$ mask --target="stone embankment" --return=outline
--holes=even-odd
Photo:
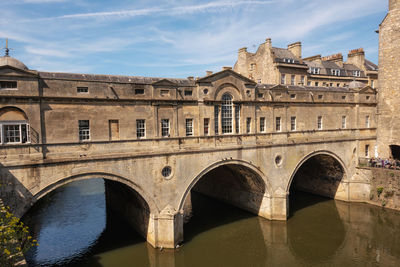
[[[396,170],[383,168],[369,168],[371,177],[370,182],[370,197],[368,203],[389,208],[397,210],[400,210],[400,170]]]

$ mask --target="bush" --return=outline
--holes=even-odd
[[[24,225],[21,221],[10,212],[8,207],[6,208],[0,205],[0,266],[5,267],[14,266],[18,259],[21,255],[29,250],[32,246],[36,246],[38,245],[37,241],[32,238],[29,233],[28,227]]]
[[[383,191],[384,188],[383,187],[379,187],[377,188],[377,192],[378,198],[380,196]]]

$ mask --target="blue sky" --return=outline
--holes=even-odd
[[[0,29],[1,47],[5,44],[4,38],[9,38],[9,46],[13,48],[11,55],[22,61],[31,69],[47,71],[164,77],[204,76],[206,70],[219,71],[222,66],[233,66],[236,60],[238,48],[247,46],[249,51],[253,51],[270,36],[274,47],[285,47],[292,42],[301,41],[303,45],[303,57],[319,54],[326,55],[342,52],[345,57],[349,50],[361,47],[365,49],[367,58],[378,64],[378,35],[375,31],[387,12],[388,0],[216,0],[201,1],[197,0],[139,0],[135,1],[75,0],[2,0],[0,4]]]

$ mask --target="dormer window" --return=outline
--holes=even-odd
[[[310,69],[309,67],[309,72],[312,74],[320,74],[320,68],[315,67],[311,67]]]
[[[334,76],[340,76],[340,69],[331,69],[331,74]]]
[[[15,81],[0,81],[0,89],[17,89],[17,82]]]
[[[354,70],[353,72],[353,76],[356,77],[360,77],[361,73],[361,71],[359,70]]]
[[[283,62],[288,63],[294,63],[294,59],[285,58],[284,57]]]

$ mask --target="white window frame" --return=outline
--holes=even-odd
[[[185,122],[186,128],[186,136],[192,136],[194,135],[193,126],[193,118],[186,118]]]
[[[370,116],[368,115],[366,115],[365,120],[365,126],[366,128],[370,128]]]
[[[370,156],[369,151],[369,146],[370,148],[369,144],[366,144],[365,147],[365,157],[368,158],[369,158],[369,154]]]
[[[323,130],[323,118],[322,116],[318,116],[317,119],[317,129],[319,130]]]
[[[230,94],[226,93],[222,96],[221,113],[221,120],[222,134],[232,134],[233,132],[233,98]]]
[[[297,122],[296,116],[291,116],[291,131],[296,131],[297,125],[296,126]]]
[[[168,119],[161,119],[161,136],[164,137],[170,137],[170,120]]]
[[[86,141],[90,141],[90,122],[89,120],[78,120],[78,133],[79,141],[82,142]],[[88,124],[87,128],[84,128],[84,126],[81,126],[81,122],[85,122],[87,121],[88,123]]]
[[[275,131],[277,132],[281,132],[282,130],[282,124],[281,117],[276,117],[275,120]]]
[[[146,138],[146,128],[145,119],[137,119],[136,122],[136,130],[137,138],[139,139]]]
[[[266,131],[265,117],[260,117],[260,131],[261,133],[265,133]]]
[[[320,68],[316,67],[310,67],[310,73],[313,74],[320,74]]]
[[[4,121],[0,122],[0,139],[1,144],[22,144],[31,143],[30,136],[30,126],[28,122],[26,121]],[[4,126],[18,126],[19,137],[19,141],[17,142],[5,142],[5,138],[6,138],[5,134],[6,132],[4,128]],[[26,142],[22,142],[22,126],[25,125],[26,129]]]
[[[203,131],[204,135],[209,135],[210,133],[210,119],[208,118],[204,118],[204,126]]]
[[[334,76],[340,76],[340,69],[331,69],[331,74]]]
[[[291,85],[295,85],[295,75],[291,75]]]
[[[353,72],[353,76],[356,77],[360,77],[361,75],[361,71],[359,70],[354,70]]]

